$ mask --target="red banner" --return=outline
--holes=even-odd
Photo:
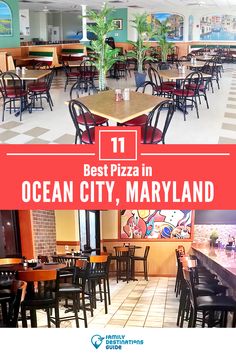
[[[192,209],[235,209],[236,191],[235,185],[236,177],[235,167],[236,161],[236,145],[156,145],[140,144],[140,130],[135,128],[99,127],[96,131],[96,143],[92,145],[0,145],[0,163],[1,167],[0,184],[0,209],[136,209]]]

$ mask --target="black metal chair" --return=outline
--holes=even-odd
[[[176,89],[173,90],[172,95],[175,101],[175,106],[181,110],[183,112],[184,116],[184,120],[186,120],[187,109],[189,106],[192,110],[195,106],[197,114],[197,118],[199,118],[199,113],[197,100],[199,93],[199,89],[201,84],[202,78],[201,74],[198,72],[193,72],[186,76],[186,78],[182,81],[181,86],[180,88]]]
[[[141,129],[141,143],[146,144],[157,144],[161,142],[165,145],[165,137],[174,113],[174,104],[173,100],[165,100],[159,104],[149,113],[147,122]],[[163,115],[164,117],[164,124],[162,124],[162,127],[160,126],[161,122],[160,116]]]
[[[3,100],[3,104],[2,121],[4,121],[4,117],[5,111],[8,107],[10,111],[10,113],[15,112],[19,113],[20,117],[20,122],[22,119],[22,112],[26,109],[28,109],[30,113],[31,112],[27,97],[27,90],[24,89],[22,81],[19,76],[14,73],[10,72],[4,72],[4,73],[0,75],[0,91],[2,95]],[[16,103],[19,103],[19,106],[17,108]],[[6,106],[9,105],[9,107]]]
[[[31,102],[30,104],[32,109],[36,108],[44,110],[43,109],[43,104],[42,102],[44,98],[48,103],[51,111],[52,111],[53,103],[52,98],[50,92],[51,87],[55,72],[54,68],[53,70],[52,68],[51,72],[46,78],[44,82],[39,82],[37,83],[29,84],[28,87],[29,98]],[[40,106],[36,107],[36,102],[40,100]]]
[[[108,125],[108,120],[102,117],[95,115],[93,115],[87,107],[77,100],[71,100],[69,103],[69,109],[72,120],[76,130],[75,139],[75,145],[77,142],[79,136],[80,144],[84,143],[85,144],[93,144],[95,141],[95,127],[97,126],[104,125],[104,124]]]

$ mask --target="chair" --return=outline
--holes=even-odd
[[[143,271],[145,280],[149,281],[148,280],[148,267],[147,260],[150,249],[150,246],[146,246],[145,248],[144,255],[142,256],[137,256],[135,255],[131,257],[131,261],[132,263],[133,269],[132,273],[134,274],[135,273],[134,269],[135,267],[135,263],[136,261],[140,261],[143,262]]]
[[[209,105],[207,97],[207,93],[209,82],[208,80],[204,80],[203,76],[201,71],[198,72],[200,76],[199,83],[195,83],[187,84],[185,87],[191,90],[198,90],[196,93],[198,98],[199,98],[199,102],[201,105],[201,99],[200,97],[204,97],[206,103],[207,109],[209,109]]]
[[[146,144],[157,144],[161,142],[165,145],[165,137],[174,113],[174,104],[172,100],[165,100],[159,104],[149,113],[147,123],[141,129],[141,143]],[[162,128],[162,131],[159,127],[158,129],[158,124],[160,121],[161,112],[163,112],[163,116],[165,116],[164,120],[164,124]]]
[[[3,327],[14,328],[18,327],[18,321],[20,306],[25,297],[27,284],[26,282],[22,281],[13,280],[9,293],[3,294],[5,293],[0,293],[0,303],[2,310],[2,317],[3,321],[2,325]]]
[[[184,116],[184,121],[186,121],[187,108],[190,106],[192,110],[194,106],[196,109],[197,114],[197,118],[199,118],[199,113],[198,109],[197,98],[199,94],[199,88],[201,83],[202,77],[200,73],[198,72],[194,72],[187,75],[187,76],[183,81],[180,88],[176,89],[173,90],[172,94],[176,104],[176,107],[180,109],[183,112]],[[188,102],[190,102],[190,105],[187,105]]]
[[[49,263],[49,257],[45,255],[38,255],[38,261],[42,263]]]
[[[30,113],[31,112],[30,107],[28,104],[27,95],[27,91],[24,89],[23,84],[19,76],[14,73],[10,72],[6,72],[0,75],[0,91],[2,95],[3,101],[3,106],[2,121],[4,121],[4,116],[7,104],[9,104],[10,115],[12,112],[19,112],[20,118],[20,122],[22,119],[22,113],[27,107]],[[17,102],[19,102],[19,107],[15,107]]]
[[[147,122],[148,115],[144,114],[140,116],[139,116],[128,121],[120,125],[129,126],[144,126]],[[147,89],[151,89],[152,95],[154,94],[155,86],[154,84],[149,81],[145,81],[144,83],[137,88],[136,87],[136,92],[140,92],[145,93],[145,92]]]
[[[157,70],[150,66],[148,69],[148,75],[151,82],[155,85],[154,92],[156,95],[161,96],[168,97],[170,98],[175,87],[175,83],[170,81],[164,82],[163,81],[159,74]]]
[[[105,314],[109,313],[108,312],[108,304],[111,304],[110,294],[109,277],[109,259],[108,255],[97,255],[95,256],[90,256],[89,261],[87,274],[87,278],[89,283],[89,291],[90,291],[92,295],[92,299],[93,307],[96,308],[96,285],[99,285],[100,301],[104,300]]]
[[[50,327],[50,313],[53,308],[55,311],[55,323],[56,327],[59,327],[59,302],[58,297],[56,292],[57,284],[57,270],[28,270],[26,271],[19,271],[17,275],[18,280],[21,280],[27,282],[27,294],[24,300],[21,304],[22,327],[27,327],[27,311],[31,311],[30,312],[31,327],[37,327],[37,321],[36,310],[42,309],[46,310],[47,316],[48,327]]]
[[[77,84],[77,81],[80,75],[80,72],[79,71],[73,72],[75,71],[70,71],[68,67],[64,64],[63,63],[62,67],[66,77],[64,88],[64,91],[66,91],[67,85],[72,82],[74,83],[75,81]]]
[[[95,79],[98,74],[97,70],[92,60],[87,59],[82,61],[78,69],[80,74],[77,79],[77,91],[78,89],[81,90],[83,94],[83,92],[90,92],[90,89],[93,89],[91,90],[96,91],[96,90],[94,82]]]
[[[116,272],[117,284],[119,280],[127,281],[126,282],[128,283],[130,279],[131,269],[131,265],[130,252],[129,247],[117,247],[115,248],[116,256]]]
[[[40,106],[38,107],[37,108],[43,109],[42,99],[46,99],[48,103],[51,111],[52,111],[53,103],[50,92],[51,87],[54,76],[55,71],[53,69],[50,74],[47,76],[45,81],[43,82],[36,83],[30,84],[28,86],[29,98],[31,101],[31,108],[35,108],[37,107],[35,105],[36,101],[40,100]]]
[[[196,291],[194,284],[194,280],[193,269],[183,268],[184,278],[190,290],[190,304],[191,308],[190,310],[189,327],[196,327],[197,317],[199,311],[202,315],[202,327],[205,327],[206,323],[210,327],[220,326],[221,327],[227,327],[228,312],[233,312],[233,316],[232,327],[235,327],[236,323],[236,301],[231,298],[231,297],[223,295],[218,296],[214,295],[202,296],[197,296]]]
[[[93,144],[95,141],[95,127],[97,126],[104,125],[104,124],[108,125],[108,120],[102,117],[95,115],[92,114],[87,107],[80,102],[76,100],[71,100],[69,103],[69,108],[70,114],[76,130],[75,141],[75,145],[77,142],[79,136],[80,144],[84,143],[85,144]]]
[[[204,73],[211,75],[211,77],[205,80],[209,81],[208,82],[208,86],[209,84],[211,85],[212,93],[214,93],[213,81],[216,81],[218,88],[219,89],[220,89],[219,80],[219,71],[217,66],[217,62],[213,60],[209,60],[211,61],[206,62],[204,66],[202,67],[201,72]]]

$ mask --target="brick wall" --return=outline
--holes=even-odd
[[[42,255],[52,256],[56,250],[56,232],[55,215],[54,211],[48,210],[32,210],[32,220],[34,240],[34,249],[35,259],[39,254]]]

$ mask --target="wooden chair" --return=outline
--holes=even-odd
[[[22,281],[13,280],[11,287],[9,292],[0,292],[0,304],[2,309],[3,327],[7,327],[14,328],[18,327],[18,318],[19,314],[20,306],[25,297],[27,284],[26,282]]]
[[[18,264],[22,263],[22,258],[0,258],[0,265],[7,265]]]
[[[93,307],[96,308],[96,285],[99,285],[100,301],[104,300],[105,312],[107,315],[108,311],[108,306],[111,302],[110,296],[109,275],[109,259],[108,255],[98,255],[94,256],[90,256],[89,260],[87,277],[88,277],[89,284],[89,288],[91,292],[92,295]]]
[[[59,314],[59,302],[57,294],[57,270],[28,270],[26,271],[19,271],[17,275],[18,280],[23,280],[21,281],[27,282],[27,294],[24,300],[21,304],[22,327],[27,327],[27,311],[31,311],[30,312],[31,327],[37,327],[37,320],[36,311],[40,309],[46,310],[48,327],[51,327],[50,320],[50,313],[53,308],[55,311],[55,323],[56,327],[60,327]]]
[[[139,261],[143,262],[143,271],[145,279],[146,280],[148,281],[148,266],[147,262],[148,256],[150,250],[150,246],[146,246],[145,249],[143,256],[137,256],[135,255],[131,257],[132,264],[133,268],[132,272],[133,274],[135,273],[135,269],[134,269],[136,260],[137,261]]]

